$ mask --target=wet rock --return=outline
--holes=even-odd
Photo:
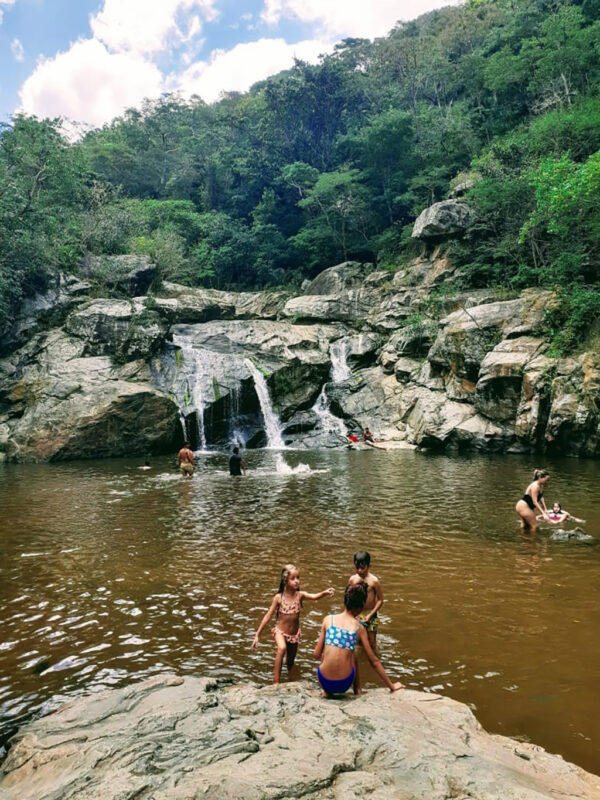
[[[424,239],[448,237],[464,233],[474,221],[474,214],[472,210],[466,203],[453,200],[446,200],[435,204],[423,210],[415,222],[412,233],[412,238]]]
[[[335,800],[366,796],[378,800],[396,797],[406,800],[441,800],[470,797],[530,800],[556,796],[592,800],[600,793],[600,779],[534,745],[486,733],[467,706],[439,695],[406,690],[392,694],[380,688],[355,699],[349,695],[337,701],[322,700],[315,686],[300,683],[261,688],[250,685],[221,687],[213,680],[194,677],[158,676],[144,682],[78,699],[19,731],[4,762],[0,790],[3,800],[48,800],[75,796],[79,800],[119,800],[141,796],[178,800],[204,796],[224,800],[304,797],[310,800]]]
[[[549,537],[550,540],[563,542],[565,541],[588,542],[588,543],[597,541],[594,537],[588,534],[580,528],[576,528],[573,530],[567,530],[559,529],[552,531]]]

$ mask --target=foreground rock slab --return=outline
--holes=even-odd
[[[437,695],[405,690],[392,695],[385,690],[372,690],[362,697],[323,701],[314,687],[300,683],[261,688],[251,685],[224,687],[209,679],[166,675],[118,690],[108,691],[69,703],[53,714],[28,725],[13,739],[0,782],[0,800],[191,800],[197,798],[252,800],[301,797],[313,800],[349,800],[365,796],[373,800],[431,800],[476,798],[482,800],[541,800],[547,798],[594,800],[600,797],[600,779],[534,745],[485,733],[467,706]]]

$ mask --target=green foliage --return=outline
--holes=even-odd
[[[376,40],[346,39],[314,66],[297,61],[292,68],[255,85],[247,94],[229,94],[212,106],[171,96],[147,102],[73,144],[62,137],[59,122],[18,117],[0,133],[0,331],[23,295],[43,289],[61,269],[75,270],[82,255],[142,255],[156,262],[162,277],[186,284],[238,289],[295,284],[346,258],[359,259],[394,268],[417,254],[411,232],[415,216],[469,176],[476,178],[465,200],[476,210],[476,224],[449,248],[465,287],[504,286],[508,292],[531,286],[574,286],[573,294],[596,290],[599,252],[598,155],[600,148],[600,0],[470,0],[465,4],[436,10],[394,28],[389,35]],[[582,301],[568,304],[564,328],[578,330]],[[572,346],[573,336],[567,335],[563,347]]]
[[[556,303],[552,304],[546,313],[546,326],[554,354],[559,356],[567,354],[578,348],[584,349],[591,336],[597,335],[600,321],[600,290],[575,286],[559,289]]]

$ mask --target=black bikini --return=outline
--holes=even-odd
[[[522,498],[522,499],[528,506],[532,511],[535,511],[535,505],[533,500],[531,496],[526,492]],[[543,491],[538,492],[538,503],[542,499],[543,495]]]

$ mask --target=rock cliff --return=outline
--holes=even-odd
[[[150,294],[129,299],[89,298],[89,283],[66,276],[46,295],[30,299],[0,342],[0,457],[10,460],[44,460],[164,452],[180,446],[184,428],[193,445],[225,446],[233,439],[249,447],[266,444],[265,427],[252,370],[264,374],[286,443],[305,447],[342,445],[345,432],[371,426],[377,437],[403,445],[451,450],[464,449],[502,452],[549,452],[594,457],[600,453],[600,353],[590,351],[571,358],[553,358],[543,335],[544,313],[555,300],[550,292],[532,289],[510,297],[499,290],[457,291],[455,269],[439,249],[395,272],[374,272],[371,266],[348,262],[324,271],[298,295],[280,291],[249,293],[194,289],[167,283]]]
[[[1,768],[0,800],[134,800],[186,800],[209,797],[213,800],[269,800],[304,797],[313,800],[349,800],[367,796],[373,800],[468,800],[543,800],[597,800],[600,796],[600,779],[537,746],[485,733],[467,706],[438,695],[405,690],[391,694],[385,689],[372,690],[358,698],[348,696],[335,700],[322,701],[316,688],[303,683],[261,688],[252,685],[222,686],[210,679],[166,675],[71,702],[49,716],[33,722],[18,733]]]

